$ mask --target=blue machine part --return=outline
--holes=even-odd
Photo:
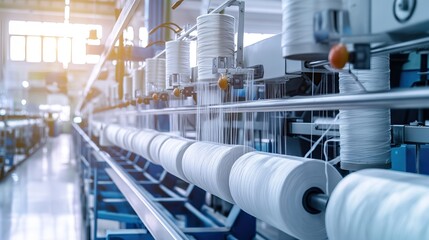
[[[184,234],[197,239],[212,240],[219,239],[253,239],[256,234],[256,218],[240,210],[238,206],[233,206],[229,212],[221,213],[205,204],[206,193],[205,191],[168,173],[160,166],[154,164],[140,156],[117,147],[100,148],[105,152],[123,169],[124,173],[129,175],[148,195],[149,200],[157,203],[162,213],[176,224]],[[92,153],[92,148],[99,149],[92,141],[89,145],[89,139],[83,131],[75,129],[74,136],[76,142],[88,144],[80,144],[80,154],[82,162],[81,177],[93,180],[88,193],[94,196],[93,198],[84,198],[94,200],[93,209],[87,206],[85,216],[90,216],[89,212],[93,212],[94,219],[87,217],[87,226],[91,225],[93,230],[98,229],[97,219],[111,220],[119,222],[121,229],[108,231],[105,239],[154,239],[150,233],[121,192],[110,177],[107,170],[109,166],[106,162],[97,160]],[[92,231],[92,239],[98,239],[96,231]]]
[[[416,146],[414,145],[408,145],[405,144],[398,147],[396,147],[392,148],[391,152],[392,170],[401,171],[405,172],[416,173]]]
[[[429,175],[429,144],[425,144],[427,145],[421,145],[420,148],[419,169],[419,173]]]

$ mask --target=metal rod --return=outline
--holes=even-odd
[[[325,211],[328,203],[329,197],[325,194],[321,193],[317,193],[315,194],[311,194],[309,197],[309,205],[313,208],[321,212]]]
[[[384,108],[398,109],[411,108],[415,109],[420,108],[429,108],[429,88],[411,89],[396,91],[383,92],[359,94],[351,95],[335,94],[316,96],[294,97],[286,99],[275,99],[254,101],[201,107],[183,107],[173,108],[155,109],[136,111],[117,111],[116,114],[139,115],[155,115],[175,113],[180,114],[196,114],[197,110],[201,112],[208,111],[215,109],[222,109],[224,113],[268,112],[300,111],[321,110],[355,109]],[[97,115],[102,115],[106,113],[111,114],[115,114],[115,112],[110,111],[94,114]]]

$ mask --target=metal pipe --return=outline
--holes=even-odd
[[[159,109],[155,109],[136,111],[128,111],[125,114],[130,115],[154,115],[175,113],[180,114],[195,114],[199,112],[222,109],[224,113],[269,112],[301,111],[320,110],[355,109],[382,108],[400,109],[409,108],[429,108],[429,88],[415,89],[411,89],[395,91],[370,93],[350,95],[334,94],[317,96],[295,97],[284,99],[276,99],[252,101],[202,107],[198,110],[196,106],[190,107],[169,108]],[[116,114],[124,114],[122,111]],[[98,113],[101,115],[108,112]],[[113,114],[109,110],[108,114]]]
[[[314,194],[310,194],[309,196],[308,203],[310,206],[311,207],[321,212],[325,211],[328,203],[329,198],[326,194],[320,193],[316,193]]]

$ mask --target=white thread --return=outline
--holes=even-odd
[[[232,168],[230,176],[230,186],[231,194],[236,204],[245,211],[258,218],[299,239],[322,239],[326,238],[326,234],[324,220],[324,213],[315,214],[311,214],[306,211],[303,206],[303,197],[305,192],[309,189],[315,187],[325,192],[330,192],[341,179],[341,175],[330,164],[327,169],[329,181],[331,182],[329,189],[325,189],[325,176],[324,163],[319,160],[311,160],[297,157],[268,154],[260,152],[251,152],[240,157],[235,163]]]
[[[190,145],[194,143],[193,141],[185,139],[179,138],[170,138],[162,144],[160,151],[159,156],[161,163],[165,170],[174,175],[186,181],[187,180],[183,172],[182,163],[184,154],[187,149]]]
[[[165,59],[158,58],[154,59],[153,58],[151,59],[146,59],[146,71],[145,69],[146,90],[147,92],[151,92],[156,91],[156,92],[161,91],[165,89],[166,70]]]
[[[133,148],[134,148],[133,151],[146,159],[152,162],[152,160],[150,156],[150,145],[151,141],[160,133],[154,131],[148,130],[143,130],[133,138],[134,140],[132,144]]]
[[[291,59],[300,60],[318,60],[327,59],[329,51],[329,45],[316,43],[313,34],[313,15],[317,12],[329,9],[341,9],[342,0],[283,0],[282,3],[283,18],[282,25],[282,40],[283,56]]]
[[[229,175],[233,164],[239,157],[248,152],[252,151],[252,149],[248,147],[236,145],[226,145],[209,142],[196,142],[187,148],[183,157],[182,167],[185,176],[190,182],[211,193],[229,202],[233,203],[229,187]]]
[[[356,172],[349,175],[342,181],[338,185],[331,195],[327,209],[326,216],[326,226],[329,239],[334,240],[341,240],[345,239],[356,240],[366,239],[367,240],[402,240],[429,239],[429,228],[426,226],[429,221],[429,185],[428,187],[429,177],[415,174],[397,172],[389,170],[368,169]]]
[[[340,149],[341,163],[363,164],[362,165],[370,164],[387,164],[390,160],[390,109],[366,109],[364,110],[340,110]],[[368,92],[377,91],[386,91],[390,89],[389,81],[390,75],[388,54],[387,55],[375,56],[371,58],[371,70],[351,70]],[[350,74],[339,72],[340,82],[340,93],[345,94],[356,94],[362,91]]]
[[[222,14],[212,14],[210,15],[202,15],[197,18],[197,53],[198,75],[198,81],[209,81],[217,78],[217,74],[212,74],[213,58],[220,57],[234,57],[234,32],[235,22],[233,16]]]
[[[160,165],[161,164],[160,157],[160,150],[164,142],[168,140],[171,136],[159,133],[156,137],[154,137],[150,143],[149,150],[149,157],[152,161],[152,162]]]
[[[143,97],[143,95],[149,95],[146,93],[145,78],[145,73],[144,69],[134,69],[132,73],[133,88],[132,86],[133,91],[132,95],[133,99],[135,99],[137,98],[136,93],[136,91],[140,91],[140,93]]]
[[[168,41],[166,44],[166,86],[172,89],[174,85],[170,81],[170,76],[177,73],[180,77],[180,83],[188,83],[190,79],[190,41],[179,41]]]

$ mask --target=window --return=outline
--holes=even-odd
[[[41,43],[41,37],[32,36],[28,36],[26,40],[26,61],[29,62],[41,62],[41,52],[42,48]]]
[[[23,61],[25,60],[26,52],[26,38],[22,36],[11,36],[10,39],[10,59],[13,61]]]
[[[147,28],[143,27],[140,27],[139,30],[139,40],[140,40],[139,42],[141,47],[144,47],[148,45],[148,32]]]
[[[88,38],[90,30],[97,29],[97,36],[100,40],[102,36],[102,29],[101,25],[87,24],[71,24],[48,22],[22,21],[9,21],[9,27],[10,43],[9,56],[11,61],[42,62],[52,63],[53,62],[60,62],[67,66],[69,63],[80,64],[90,63],[92,64],[97,62],[100,56],[98,55],[90,55],[86,53],[86,44],[97,45],[101,45],[101,40],[89,42]]]
[[[57,39],[54,37],[44,37],[43,40],[43,61],[46,62],[55,62],[57,59],[56,55],[57,43]]]

